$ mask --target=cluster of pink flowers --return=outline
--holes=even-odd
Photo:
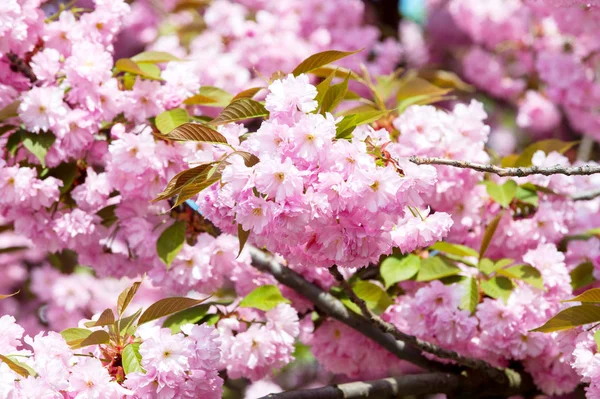
[[[424,33],[429,51],[415,45],[424,40],[413,22],[406,22],[400,31],[410,33],[404,36],[405,51],[415,53],[405,58],[422,65],[428,62],[455,59],[460,63],[460,72],[474,85],[495,97],[512,103],[518,108],[517,125],[537,137],[546,137],[559,128],[563,113],[567,117],[568,123],[578,132],[596,137],[600,120],[597,110],[599,86],[595,71],[599,46],[597,25],[600,20],[599,3],[588,1],[513,0],[494,0],[482,2],[475,0],[454,0],[446,2],[427,1],[428,22]]]

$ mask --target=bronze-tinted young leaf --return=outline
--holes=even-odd
[[[178,253],[182,249],[185,242],[186,234],[186,223],[183,221],[175,221],[174,223],[162,232],[157,241],[156,247],[159,258],[166,264],[168,269]]]
[[[567,302],[574,302],[589,303],[593,303],[600,304],[600,288],[595,288],[587,290],[586,291],[579,295],[574,298],[564,301]]]
[[[153,201],[154,202],[162,200],[167,199],[178,194],[183,186],[194,181],[197,178],[201,179],[214,164],[215,163],[210,163],[206,164],[203,164],[193,168],[185,170],[179,173],[172,178],[165,189],[160,193],[157,196]]]
[[[384,282],[386,289],[399,282],[410,279],[416,275],[421,265],[421,258],[413,254],[409,254],[402,257],[394,256],[390,256],[383,260],[380,267],[380,274]]]
[[[221,176],[217,171],[211,178],[206,178],[206,174],[203,174],[204,178],[198,177],[190,183],[183,186],[179,192],[177,198],[173,207],[176,207],[180,205],[184,202],[196,196],[200,192],[205,189],[209,187],[220,180]]]
[[[186,123],[179,126],[172,131],[167,136],[169,139],[181,141],[195,141],[219,144],[227,144],[227,139],[220,133],[206,125],[195,123]]]
[[[139,63],[160,63],[174,61],[182,61],[181,59],[169,53],[160,51],[146,51],[148,52],[143,52],[136,55],[131,58],[134,62]]]
[[[0,254],[12,253],[22,251],[29,249],[30,249],[30,247],[24,246],[9,246],[11,247],[0,248]]]
[[[45,167],[45,156],[47,155],[48,151],[55,141],[56,137],[51,133],[42,133],[36,134],[27,132],[23,134],[22,140],[23,146],[33,154],[39,160],[42,167]]]
[[[202,86],[197,94],[185,100],[184,103],[186,105],[199,105],[211,107],[224,107],[228,105],[232,100],[234,96],[227,92],[219,88],[211,86]]]
[[[479,257],[481,260],[484,256],[486,251],[489,246],[500,221],[503,215],[503,212],[500,212],[488,225],[485,230],[482,240],[479,253]]]
[[[355,80],[361,82],[365,80],[352,70],[342,67],[338,66],[326,65],[327,66],[320,67],[313,70],[309,72],[317,77],[326,78],[332,74],[330,73],[334,73],[334,77],[343,79],[350,74],[350,79]]]
[[[110,340],[110,336],[106,331],[102,330],[98,330],[93,332],[89,336],[82,340],[78,340],[69,342],[72,349],[77,349],[93,345],[109,344]]]
[[[250,230],[247,231],[243,229],[242,225],[238,223],[238,233],[239,247],[239,251],[237,256],[239,257],[248,239],[250,234]]]
[[[439,256],[434,256],[422,260],[416,279],[418,281],[429,281],[451,276],[458,274],[461,270],[446,260]]]
[[[131,287],[129,287],[122,291],[118,298],[117,304],[118,302],[117,308],[119,316],[122,316],[126,309],[133,299],[135,295],[141,284],[141,280],[133,283]]]
[[[264,87],[253,87],[242,91],[235,95],[231,101],[232,102],[242,98],[247,98],[251,99],[259,92],[264,89],[266,88]]]
[[[6,363],[9,368],[16,373],[24,378],[26,378],[30,376],[30,371],[26,368],[19,364],[18,362],[3,355],[0,355],[0,361]]]
[[[472,92],[475,90],[474,87],[468,84],[461,79],[458,75],[453,72],[441,70],[422,69],[418,71],[418,76],[430,82],[436,86],[443,88],[457,89],[468,92]]]
[[[330,50],[314,54],[310,56],[299,64],[292,72],[294,76],[309,72],[338,60],[362,51],[362,49],[348,52],[334,50]]]
[[[200,300],[184,297],[172,297],[159,300],[146,309],[142,314],[137,325],[140,325],[153,320],[187,309],[200,304],[208,299],[209,297]]]
[[[542,332],[546,332],[544,333],[566,330],[579,326],[600,322],[600,306],[585,304],[584,305],[576,306],[563,310],[547,321],[544,325],[531,331]]]
[[[594,271],[594,266],[592,262],[588,261],[580,264],[574,269],[570,273],[571,283],[573,290],[577,290],[586,286],[593,283],[595,280],[593,273]]]
[[[61,335],[70,346],[72,342],[73,343],[78,341],[80,342],[82,341],[90,335],[91,335],[92,331],[87,329],[81,328],[69,328],[60,332]]]
[[[331,85],[332,79],[334,78],[336,70],[333,70],[326,79],[325,79],[316,86],[317,92],[317,96],[316,94],[315,100],[318,104],[318,108],[322,103],[323,99],[325,96]]]
[[[471,248],[463,245],[450,243],[442,241],[440,241],[431,246],[430,248],[442,252],[459,256],[464,257],[478,257],[478,252]]]
[[[20,105],[20,101],[19,100],[15,100],[0,110],[0,121],[2,121],[9,118],[18,116],[18,109]]]
[[[21,290],[17,290],[16,292],[9,294],[0,294],[0,300],[10,297],[11,297],[18,294],[20,291]]]
[[[144,71],[136,62],[130,59],[123,58],[116,61],[115,66],[118,71],[125,72],[140,76],[147,79],[156,80],[162,80],[159,76],[153,75]]]
[[[156,126],[162,134],[168,134],[178,127],[188,122],[189,118],[189,113],[184,109],[180,108],[176,108],[166,111],[165,111],[156,116],[155,121]]]
[[[472,277],[469,277],[461,283],[465,290],[459,306],[461,309],[468,310],[471,314],[474,313],[479,302],[479,291],[477,281],[478,280]]]
[[[217,117],[209,123],[213,125],[220,125],[255,118],[268,116],[270,114],[262,104],[249,98],[241,98],[227,105]]]
[[[240,302],[239,307],[250,307],[265,311],[271,310],[281,303],[290,303],[290,301],[283,296],[277,286],[273,285],[264,285],[258,287],[251,292]]]
[[[327,112],[332,112],[344,99],[347,93],[348,89],[348,84],[349,74],[343,82],[330,86],[326,92],[322,101],[320,112],[323,114]]]
[[[141,364],[142,357],[139,351],[140,343],[131,343],[126,345],[122,352],[122,360],[123,370],[126,375],[133,372],[145,373],[145,371]]]
[[[101,314],[98,319],[99,320],[83,323],[87,327],[99,327],[114,324],[115,320],[114,314],[113,313],[111,309],[105,309]]]
[[[571,142],[566,142],[556,139],[549,139],[547,140],[538,141],[528,146],[519,156],[514,163],[514,167],[527,167],[532,166],[531,160],[533,156],[536,152],[540,150],[547,154],[554,151],[563,154],[579,142],[575,141]]]

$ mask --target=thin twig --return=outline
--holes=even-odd
[[[332,275],[340,284],[351,301],[359,307],[364,317],[371,321],[373,325],[383,331],[391,334],[397,339],[405,342],[420,350],[434,355],[441,358],[452,360],[463,366],[482,371],[491,378],[499,383],[505,383],[508,377],[505,369],[497,368],[484,361],[477,359],[463,356],[453,351],[444,349],[426,341],[421,340],[414,336],[405,333],[401,331],[394,325],[385,321],[371,311],[368,307],[365,301],[358,297],[335,265],[328,269]]]
[[[425,373],[427,374],[408,375],[365,382],[361,381],[335,385],[312,389],[297,390],[267,395],[263,399],[351,399],[360,398],[367,399],[371,398],[376,399],[394,398],[407,396],[440,393],[450,394],[458,391],[464,378],[456,375],[444,373]]]
[[[596,189],[596,190],[585,191],[585,192],[574,194],[571,198],[575,201],[580,201],[591,200],[596,198],[600,196],[600,189]]]
[[[465,161],[448,159],[431,157],[419,157],[414,156],[407,158],[413,163],[421,165],[425,164],[434,165],[442,165],[474,170],[482,172],[486,172],[495,174],[499,176],[508,176],[521,177],[533,175],[543,175],[547,176],[559,174],[571,176],[580,175],[590,175],[600,173],[600,165],[585,165],[573,167],[569,166],[556,165],[548,167],[540,167],[536,166],[526,167],[514,167],[504,168],[490,164],[482,164]]]

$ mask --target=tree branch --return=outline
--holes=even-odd
[[[459,390],[460,386],[464,384],[463,379],[465,378],[456,375],[443,373],[430,373],[426,374],[408,375],[365,382],[361,381],[322,387],[322,388],[299,390],[267,395],[263,398],[286,399],[338,399],[371,398],[375,399],[396,398],[400,396],[440,393],[450,394]]]
[[[368,319],[377,328],[392,335],[397,339],[405,342],[420,350],[434,355],[441,358],[452,360],[463,366],[482,371],[489,377],[501,384],[507,383],[507,370],[495,367],[484,361],[478,359],[466,357],[459,354],[454,351],[444,349],[426,341],[421,340],[414,336],[405,333],[401,331],[394,325],[385,321],[371,311],[363,300],[356,295],[349,284],[344,278],[335,265],[328,269],[335,279],[339,282],[351,301],[359,307],[364,317]]]
[[[305,280],[301,275],[277,262],[273,257],[253,247],[248,247],[252,257],[253,265],[257,269],[272,275],[282,284],[288,286],[313,303],[321,311],[365,335],[401,359],[412,363],[424,369],[438,371],[450,370],[447,366],[430,360],[425,357],[415,348],[401,341],[397,341],[392,335],[373,327],[369,321],[349,310],[336,298],[315,285]]]
[[[600,189],[595,189],[597,190],[592,190],[574,194],[571,198],[575,201],[582,201],[595,199],[595,198],[600,196]]]
[[[587,165],[572,167],[557,165],[549,167],[539,167],[535,166],[527,167],[517,167],[503,168],[495,165],[487,164],[474,163],[466,161],[429,157],[421,157],[413,156],[408,158],[411,162],[420,165],[424,164],[437,165],[442,165],[474,170],[482,172],[492,173],[503,177],[508,176],[521,177],[540,174],[547,176],[559,174],[571,176],[580,175],[590,175],[600,173],[600,165]]]

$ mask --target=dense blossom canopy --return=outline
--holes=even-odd
[[[600,44],[600,2],[571,0],[424,0],[427,16],[422,26],[406,17],[393,27],[377,25],[377,11],[360,0],[79,1],[3,0],[0,6],[0,310],[0,398],[256,398],[288,390],[442,370],[493,386],[496,396],[544,394],[559,397],[584,388],[588,398],[600,398],[600,288],[600,174],[593,142],[600,137],[600,83],[597,78]],[[511,387],[494,373],[499,371],[521,382]],[[453,386],[436,387],[428,393],[452,393]]]

